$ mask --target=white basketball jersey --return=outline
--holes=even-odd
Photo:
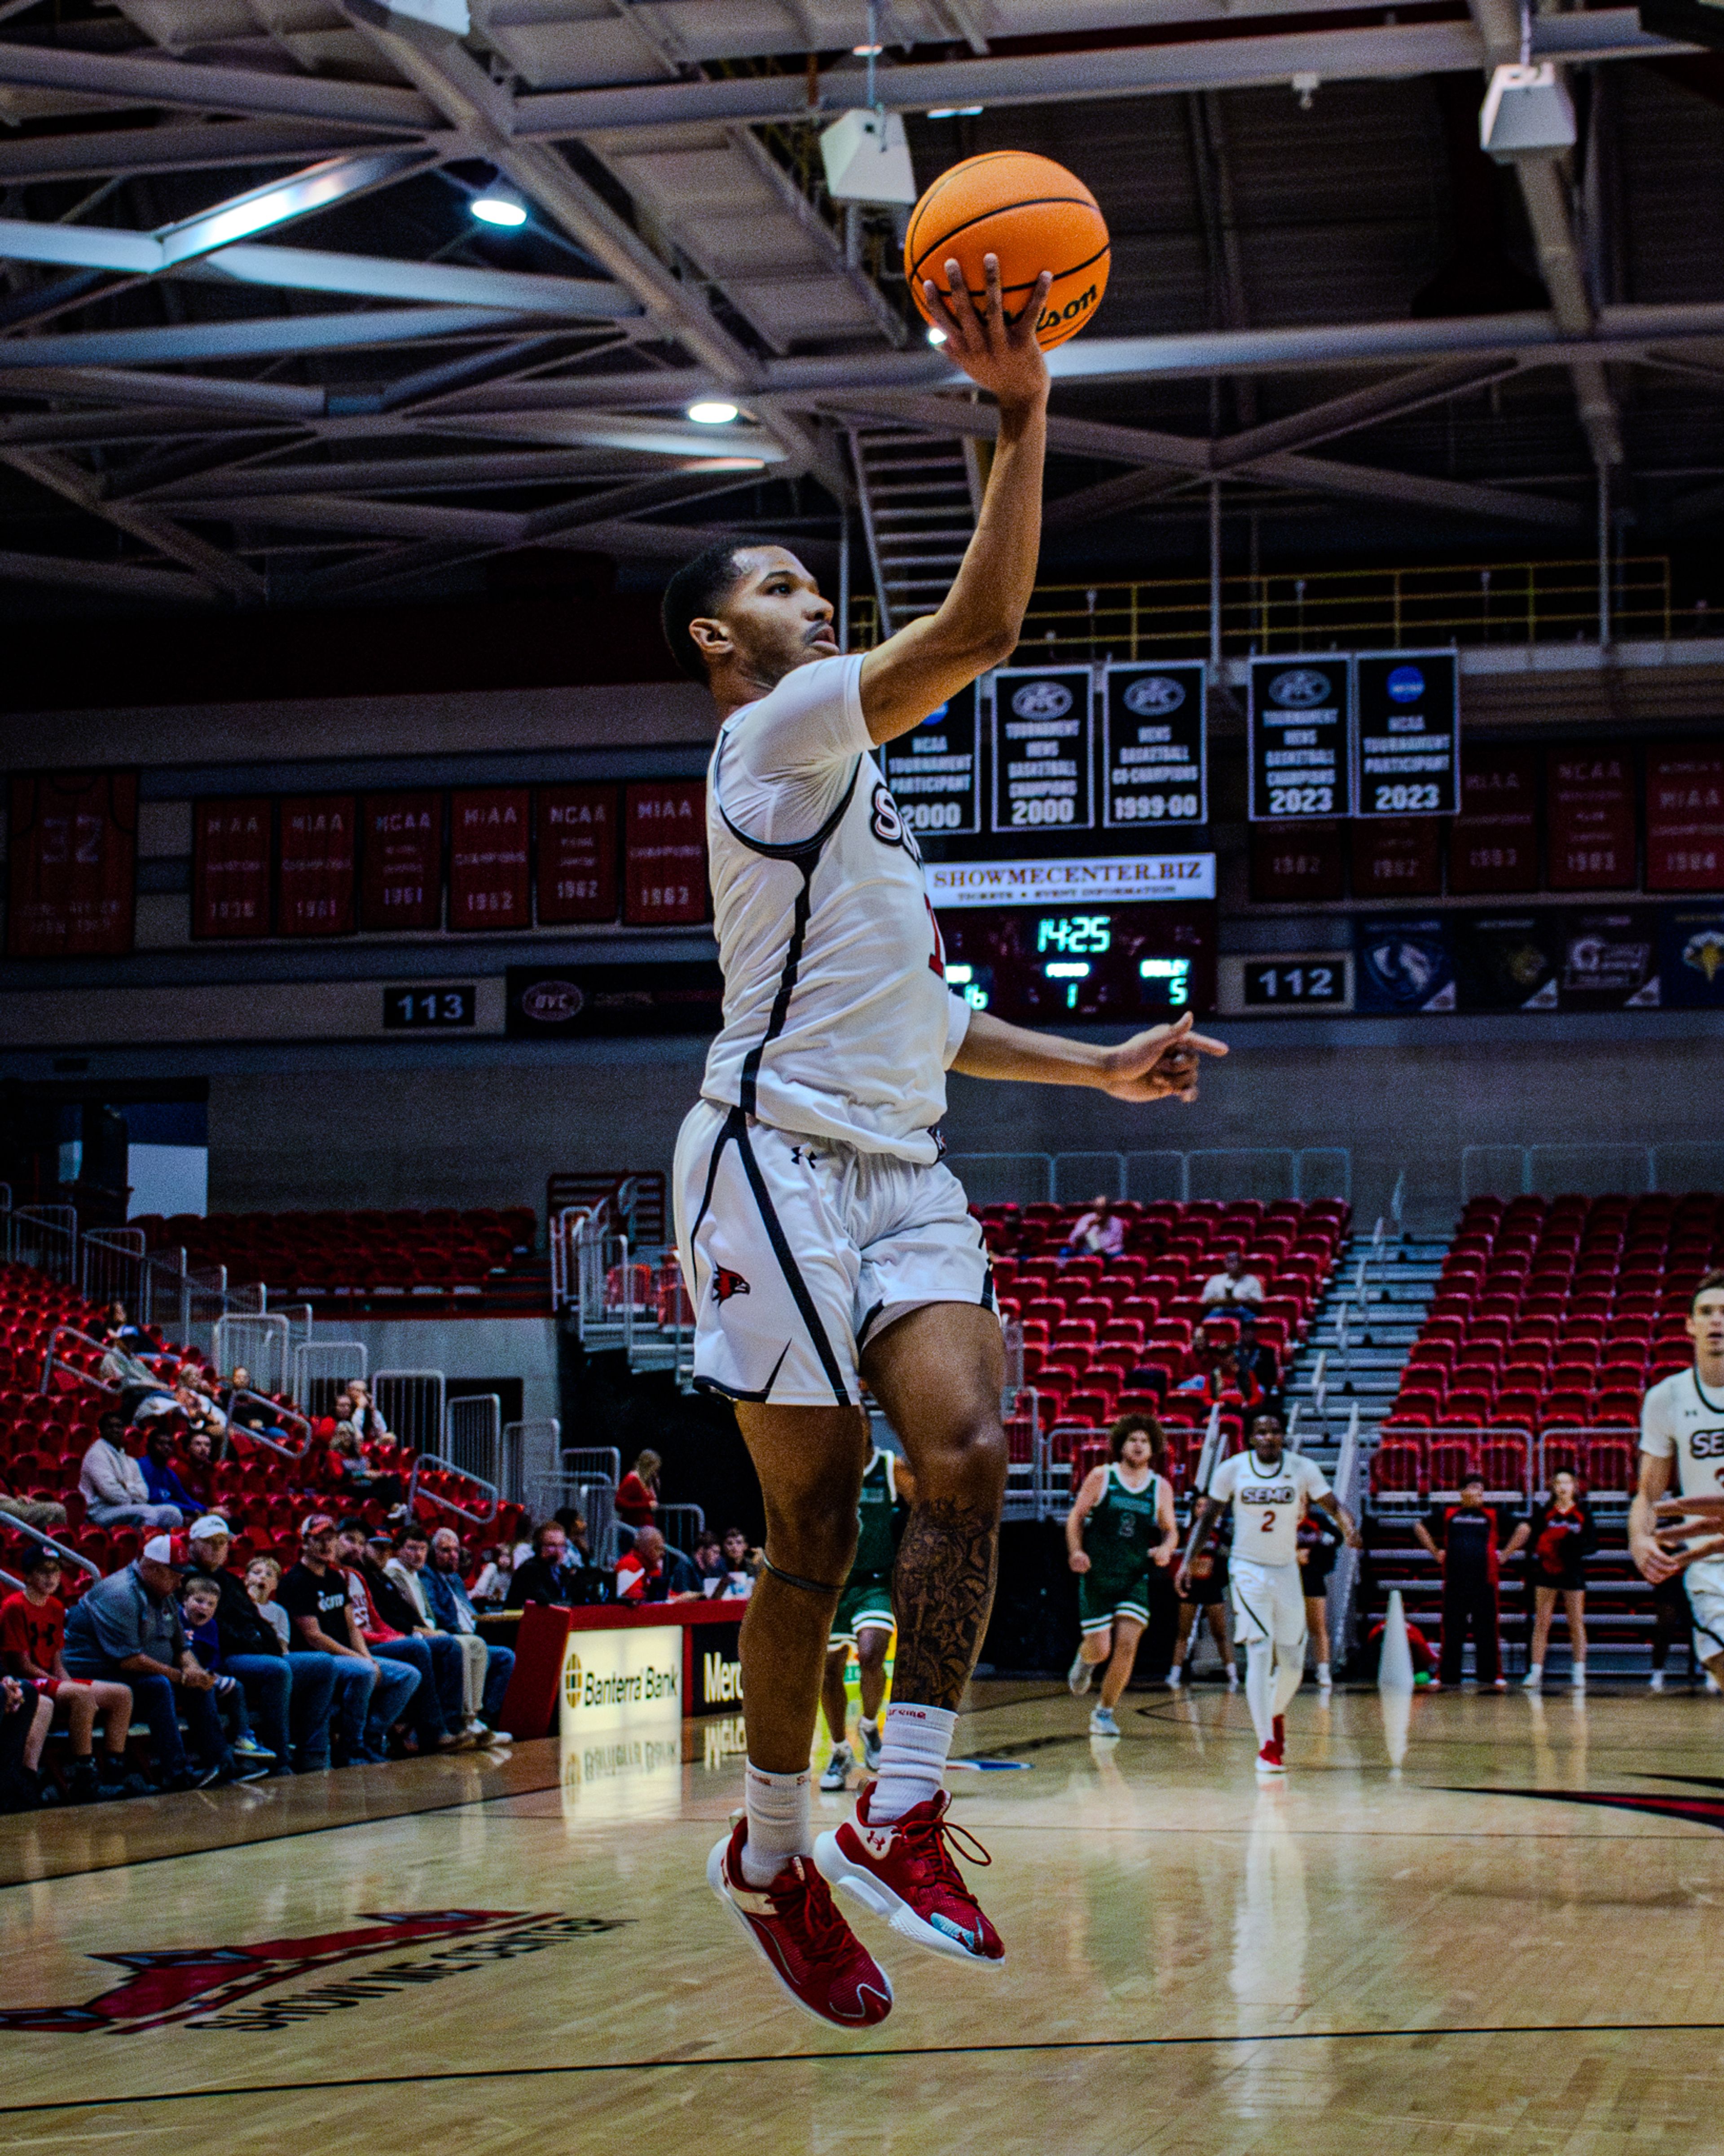
[[[709,769],[707,829],[716,934],[724,980],[723,1027],[709,1053],[702,1094],[778,1127],[925,1164],[937,1160],[941,1146],[933,1129],[946,1109],[945,1075],[968,1027],[969,1007],[946,987],[941,937],[926,895],[921,858],[874,759],[859,698],[859,655],[813,661],[794,670],[763,698],[734,712],[721,731]]]
[[[1310,1500],[1328,1495],[1330,1486],[1316,1464],[1301,1455],[1284,1453],[1278,1465],[1269,1468],[1249,1450],[1228,1457],[1213,1473],[1208,1493],[1212,1499],[1234,1505],[1234,1558],[1264,1565],[1296,1565],[1297,1559],[1297,1529]]]
[[[1641,1450],[1657,1457],[1677,1460],[1675,1489],[1682,1496],[1724,1494],[1724,1399],[1708,1399],[1692,1368],[1662,1380],[1648,1391],[1642,1404]]]

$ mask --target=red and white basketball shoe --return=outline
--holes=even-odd
[[[969,1891],[947,1845],[950,1839],[970,1861],[986,1866],[992,1860],[974,1838],[945,1816],[951,1799],[944,1789],[891,1822],[870,1823],[868,1807],[876,1785],[871,1782],[859,1794],[854,1819],[817,1838],[813,1861],[828,1881],[886,1920],[900,1935],[940,1954],[983,1969],[998,1969],[1003,1964],[1004,1944]]]
[[[839,2028],[870,2028],[885,2020],[894,1997],[889,1979],[856,1937],[834,1905],[830,1889],[810,1858],[793,1856],[765,1889],[747,1885],[741,1866],[747,1824],[744,1819],[710,1852],[707,1878],[717,1898],[727,1907],[789,1997],[808,2014]]]
[[[1260,1748],[1255,1763],[1255,1771],[1260,1778],[1280,1777],[1286,1774],[1282,1738],[1274,1734]],[[1279,1728],[1280,1717],[1275,1720]]]

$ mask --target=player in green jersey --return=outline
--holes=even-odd
[[[818,1786],[828,1794],[844,1789],[856,1758],[847,1738],[846,1662],[853,1647],[859,1666],[862,1713],[859,1727],[864,1766],[871,1771],[878,1763],[881,1743],[878,1719],[885,1695],[886,1656],[895,1624],[890,1589],[895,1560],[899,1512],[916,1502],[912,1479],[903,1459],[874,1447],[864,1471],[859,1505],[859,1536],[854,1558],[839,1599],[829,1641],[821,1697],[834,1747]]]
[[[1088,1692],[1097,1666],[1106,1663],[1100,1702],[1090,1717],[1090,1735],[1111,1738],[1120,1734],[1113,1711],[1130,1678],[1140,1640],[1148,1620],[1152,1572],[1168,1566],[1177,1552],[1178,1537],[1171,1485],[1160,1470],[1166,1455],[1162,1435],[1153,1416],[1140,1413],[1121,1417],[1111,1431],[1112,1464],[1091,1469],[1080,1486],[1065,1524],[1070,1565],[1080,1577],[1080,1645],[1067,1679],[1075,1697]]]

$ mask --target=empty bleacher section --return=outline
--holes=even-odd
[[[1647,1387],[1691,1363],[1686,1321],[1696,1280],[1724,1259],[1724,1202],[1711,1194],[1647,1194],[1640,1195],[1475,1196],[1465,1206],[1370,1464],[1368,1592],[1373,1609],[1398,1585],[1412,1616],[1434,1625],[1439,1585],[1434,1565],[1413,1539],[1410,1523],[1426,1507],[1456,1493],[1469,1473],[1483,1476],[1489,1501],[1511,1510],[1526,1507],[1562,1468],[1576,1472],[1600,1527],[1600,1549],[1589,1567],[1588,1609],[1593,1668],[1638,1669],[1652,1625],[1651,1594],[1627,1558],[1624,1520],[1634,1482],[1640,1404]],[[1526,1637],[1516,1589],[1504,1582],[1505,1638],[1512,1656]]]

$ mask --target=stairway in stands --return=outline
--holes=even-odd
[[[933,612],[948,592],[973,531],[980,499],[981,474],[975,444],[966,438],[937,437],[905,429],[870,428],[854,430],[849,437],[880,615],[880,635],[889,635],[909,620]]]
[[[1354,1404],[1359,1407],[1361,1447],[1368,1454],[1399,1388],[1403,1367],[1421,1327],[1442,1266],[1446,1241],[1386,1242],[1374,1251],[1370,1236],[1356,1235],[1349,1240],[1311,1322],[1306,1341],[1290,1367],[1285,1395],[1290,1416],[1297,1405],[1301,1448],[1332,1474]],[[1318,1414],[1314,1399],[1321,1365],[1326,1392],[1325,1412]]]

